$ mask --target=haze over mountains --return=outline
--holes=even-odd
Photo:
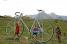
[[[32,18],[32,19],[36,18],[37,19],[58,19],[63,20],[67,20],[67,16],[61,16],[57,15],[54,13],[48,14],[44,12],[46,11],[39,11],[39,13],[35,15],[31,15],[27,16]]]

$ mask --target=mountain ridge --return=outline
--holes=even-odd
[[[27,16],[32,18],[32,19],[36,18],[37,19],[58,19],[63,20],[67,20],[67,16],[63,16],[57,15],[54,13],[48,14],[44,12],[46,11],[42,11],[37,14],[35,15],[29,15]]]

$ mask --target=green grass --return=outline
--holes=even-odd
[[[24,39],[24,37],[29,37],[30,38],[30,34],[26,28],[22,23],[20,23],[21,25],[20,25],[21,28],[20,29],[21,29],[21,33],[23,34],[21,36],[19,41],[16,41],[16,40],[8,40],[6,38],[9,38],[11,36],[12,38],[16,38],[14,37],[15,35],[14,33],[15,33],[15,22],[13,21],[13,19],[5,19],[3,18],[3,19],[0,19],[0,44],[26,44],[26,43],[23,43],[27,41]],[[51,29],[56,26],[60,26],[61,27],[61,32],[62,32],[61,41],[62,41],[61,44],[67,44],[67,21],[57,20],[58,23],[56,23],[56,20],[43,20],[43,21],[40,21],[40,24],[43,24],[43,26],[42,26],[44,30],[46,29],[46,30],[50,35],[51,36],[52,33],[52,30]],[[24,20],[25,23],[26,23],[30,30],[33,23],[33,20],[24,18],[23,20]],[[53,35],[52,39],[46,43],[44,44],[58,44],[56,43],[57,41],[55,40],[56,39],[55,36]],[[44,39],[49,37],[49,36],[48,37],[44,35]],[[31,42],[31,40],[28,40],[28,42]],[[21,41],[25,40],[24,42]],[[6,29],[7,29],[7,32],[6,32]],[[9,23],[9,24],[8,24]],[[8,24],[8,25],[7,24]],[[23,32],[23,33],[22,32]],[[39,37],[40,38],[40,37]]]

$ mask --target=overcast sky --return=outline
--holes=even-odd
[[[27,15],[36,14],[38,13],[37,9],[41,9],[45,11],[45,12],[49,14],[49,13],[53,12],[58,15],[60,15],[67,16],[67,0],[0,0],[0,15],[9,15],[14,16],[14,13],[17,11],[22,12]]]

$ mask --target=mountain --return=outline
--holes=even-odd
[[[67,16],[61,16],[57,15],[54,13],[48,14],[44,12],[46,11],[40,11],[38,14],[34,15],[31,15],[27,16],[33,18],[31,19],[36,19],[34,18],[39,19],[58,19],[63,20],[67,20]]]
[[[37,19],[51,19],[53,17],[49,17],[51,16],[43,11],[39,12],[35,17]]]
[[[36,19],[34,18],[39,19],[49,19],[53,17],[49,17],[51,16],[43,11],[39,12],[38,14],[34,15],[28,15],[28,17],[31,17],[32,19]]]
[[[61,19],[66,20],[67,20],[67,16],[60,16]]]

